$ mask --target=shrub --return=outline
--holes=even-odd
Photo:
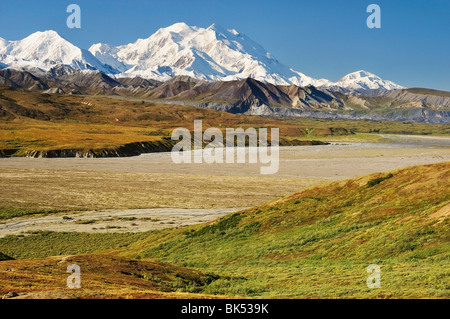
[[[367,184],[367,187],[372,187],[377,185],[388,179],[392,178],[395,175],[391,174],[388,174],[388,175],[370,180]]]

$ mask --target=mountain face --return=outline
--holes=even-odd
[[[325,79],[314,79],[282,64],[261,46],[245,35],[233,29],[227,30],[214,24],[207,28],[192,27],[182,23],[178,23],[169,27],[160,29],[147,39],[140,39],[133,43],[120,46],[114,46],[107,44],[95,44],[88,50],[103,63],[115,68],[120,72],[120,76],[132,77],[136,76],[164,81],[174,76],[183,75],[210,81],[230,81],[251,78],[264,82],[280,85],[288,85],[292,84],[303,87],[309,85],[326,88],[338,91],[393,90],[403,88],[392,82],[383,80],[374,74],[364,71],[359,71],[346,75],[335,83]]]
[[[81,49],[77,47],[61,37],[54,31],[47,31],[43,32],[36,32],[21,40],[15,41],[7,41],[3,39],[0,40],[0,63],[7,67],[23,70],[42,70],[47,71],[57,66],[65,66],[74,70],[97,70],[106,73],[117,73],[116,70],[103,64],[92,55],[89,51]]]
[[[49,88],[47,81],[43,80],[36,76],[28,72],[24,71],[20,71],[9,69],[0,69],[0,85],[10,87],[29,90],[45,90]]]
[[[409,88],[411,89],[406,89],[390,92],[385,96],[392,99],[395,101],[402,101],[409,102],[408,104],[400,105],[399,107],[403,108],[426,107],[431,105],[438,109],[450,109],[450,92],[427,89],[415,88]]]
[[[208,81],[231,81],[252,78],[262,82],[278,85],[296,85],[302,87],[309,85],[343,93],[355,92],[362,94],[369,91],[373,94],[403,88],[392,82],[386,81],[371,73],[364,71],[353,72],[334,82],[324,79],[315,79],[282,64],[261,46],[245,35],[233,29],[227,30],[214,24],[207,28],[198,28],[180,22],[166,28],[162,28],[149,37],[126,45],[116,46],[100,43],[92,45],[89,50],[80,49],[60,36],[54,31],[36,32],[21,40],[11,42],[0,37],[0,69],[6,68],[29,71],[38,75],[61,67],[70,70],[89,70],[98,71],[116,78],[133,78],[137,77],[148,80],[165,81],[176,76],[185,76]]]
[[[250,78],[231,81],[206,81],[184,76],[176,76],[164,82],[135,77],[131,78],[113,78],[99,71],[85,70],[75,70],[59,66],[37,76],[29,72],[9,69],[0,70],[0,85],[25,90],[52,93],[120,96],[124,98],[139,99],[171,105],[186,105],[213,109],[238,114],[290,117],[305,117],[331,119],[351,119],[411,121],[434,123],[450,123],[450,92],[423,89],[402,89],[371,97],[330,91],[324,88],[317,88],[311,85],[302,87],[294,85],[275,85]]]
[[[310,86],[301,87],[294,85],[275,85],[258,81],[250,78],[243,80],[210,82],[182,77],[176,77],[149,90],[142,96],[171,104],[181,104],[207,108],[239,114],[290,117],[305,117],[329,119],[348,119],[411,121],[434,123],[450,123],[450,97],[448,92],[420,89],[412,89],[396,90],[378,97],[357,96],[350,94],[344,94]]]
[[[185,75],[200,79],[214,81],[226,81],[246,78],[250,77],[262,81],[277,84],[295,84],[301,86],[313,84],[317,86],[325,84],[328,80],[316,80],[286,67],[273,57],[261,46],[236,30],[226,30],[216,25],[205,28],[192,27],[182,23],[178,23],[169,27],[161,29],[146,39],[140,39],[133,43],[116,47],[106,44],[95,44],[88,50],[99,60],[116,68],[129,77],[137,76],[156,79],[163,81],[177,75]]]
[[[78,48],[53,31],[37,32],[21,40],[11,42],[0,37],[0,85],[25,90],[68,94],[107,95],[147,99],[167,104],[181,104],[214,109],[233,113],[255,115],[354,119],[412,121],[436,123],[450,123],[450,97],[448,92],[420,89],[407,89],[363,70],[351,73],[334,82],[323,79],[313,79],[282,64],[261,46],[236,30],[226,30],[216,25],[205,28],[192,27],[180,22],[168,27],[161,29],[146,39],[140,39],[133,43],[120,46],[99,43],[92,46],[89,51]]]
[[[364,71],[358,71],[349,74],[343,77],[333,84],[341,87],[350,89],[361,90],[359,89],[368,90],[380,89],[389,90],[393,90],[401,88],[396,84],[390,81],[384,80],[377,76],[371,73]]]
[[[290,108],[298,110],[341,109],[344,107],[344,103],[335,95],[331,92],[318,89],[313,86],[299,87],[295,85],[285,86],[279,86],[268,83],[264,83],[251,78],[241,80],[208,82],[200,80],[197,81],[193,80],[187,81],[177,76],[174,80],[168,81],[149,91],[145,96],[154,99],[166,99],[174,102],[183,101],[192,105],[216,109],[233,113],[257,115],[274,115],[268,111],[271,108]]]

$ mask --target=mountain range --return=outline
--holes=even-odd
[[[164,82],[139,78],[113,78],[99,71],[71,70],[64,67],[55,67],[40,77],[29,72],[10,69],[0,70],[0,86],[8,87],[28,91],[39,91],[45,96],[49,93],[64,94],[103,95],[133,101],[144,101],[161,103],[171,105],[183,105],[207,108],[238,114],[291,117],[306,117],[332,119],[355,119],[378,120],[413,121],[435,123],[450,123],[450,92],[416,88],[395,90],[376,96],[366,96],[335,92],[309,85],[304,87],[293,85],[275,85],[258,81],[251,78],[229,81],[206,81],[184,76],[176,76]],[[0,110],[3,104],[0,100]]]
[[[259,81],[276,85],[296,85],[302,87],[310,85],[344,93],[349,92],[363,93],[372,90],[390,91],[404,88],[399,85],[362,70],[350,73],[335,82],[324,79],[315,79],[284,65],[258,44],[245,35],[233,29],[228,30],[214,24],[207,28],[189,26],[184,23],[177,23],[166,28],[162,28],[146,39],[139,39],[133,43],[117,46],[100,43],[93,45],[87,50],[79,48],[63,38],[54,31],[36,32],[21,40],[10,41],[0,38],[0,68],[28,71],[35,75],[40,75],[61,67],[71,70],[99,71],[113,78],[140,78],[148,80],[166,81],[175,76],[187,76],[197,79],[209,81],[230,81],[251,78]]]
[[[88,50],[80,49],[61,37],[54,31],[36,32],[22,40],[8,41],[0,38],[0,85],[23,90],[50,93],[117,96],[121,98],[138,99],[168,104],[186,105],[219,110],[239,114],[275,116],[381,120],[414,121],[437,123],[450,123],[450,92],[416,88],[408,89],[365,71],[353,72],[334,82],[324,79],[314,79],[282,64],[261,46],[236,30],[226,30],[216,25],[205,28],[192,27],[180,22],[168,27],[161,29],[146,39],[140,39],[133,43],[120,46],[99,43],[91,46]]]

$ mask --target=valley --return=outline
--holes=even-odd
[[[448,258],[448,241],[445,228],[448,222],[448,173],[450,158],[449,124],[434,124],[411,121],[357,121],[247,115],[187,105],[175,100],[157,100],[124,96],[54,94],[1,87],[0,95],[0,294],[9,298],[310,298],[400,298],[427,297],[446,298],[445,269]],[[216,127],[225,132],[225,128],[280,128],[279,170],[274,175],[260,175],[260,165],[246,163],[239,164],[173,163],[169,152],[175,143],[169,139],[173,129],[183,126],[192,131],[196,119],[202,119],[203,128]],[[365,284],[365,266],[380,262],[386,289],[378,291],[369,290]],[[83,271],[83,289],[67,291],[64,268],[75,261]],[[404,282],[404,288],[397,288],[404,276],[416,278]]]
[[[88,51],[77,48],[53,31],[37,32],[20,41],[0,42],[0,230],[0,295],[9,298],[413,298],[448,298],[450,129],[450,93],[421,88],[406,88],[363,70],[351,73],[334,82],[309,77],[285,66],[245,35],[213,25],[205,29],[180,23],[160,30],[150,37],[121,47],[98,43]],[[171,139],[172,130],[181,127],[193,132],[195,120],[202,120],[202,131],[216,127],[225,137],[227,128],[279,129],[279,161],[275,175],[261,175],[261,164],[173,163],[170,152],[177,141]],[[69,291],[66,286],[66,268],[72,262],[81,267],[83,288]],[[382,289],[372,290],[366,285],[366,267],[372,263],[381,266]],[[173,50],[168,61],[165,49]],[[143,45],[150,51],[142,56]]]
[[[449,138],[389,136],[384,143],[338,142],[322,146],[280,147],[280,169],[275,175],[260,175],[260,165],[247,163],[243,164],[172,163],[170,153],[156,153],[146,154],[136,157],[114,158],[10,158],[0,159],[0,176],[2,180],[2,191],[0,195],[1,207],[20,207],[30,209],[52,209],[67,210],[142,209],[160,207],[187,208],[222,208],[254,206],[301,189],[332,180],[339,180],[415,165],[450,161],[450,153]],[[387,143],[391,140],[397,143]]]
[[[8,294],[14,298],[219,298],[240,297],[269,298],[448,298],[448,267],[449,161],[435,164],[414,166],[343,180],[322,183],[295,193],[228,214],[208,222],[189,226],[175,225],[156,230],[143,232],[123,232],[112,227],[104,231],[80,232],[32,230],[18,235],[8,235],[0,238],[1,261],[0,266],[0,294]],[[65,266],[74,262],[82,268],[83,287],[71,292],[65,286]],[[373,290],[366,287],[366,266],[374,263],[380,265],[382,270],[382,288]],[[27,223],[42,218],[62,220],[65,215],[76,220],[89,217],[89,212],[80,214],[65,212],[39,217],[6,220],[0,226],[20,221]],[[95,227],[97,222],[106,222],[99,219],[84,226]],[[101,217],[114,218],[112,212]],[[144,216],[155,216],[147,211]],[[140,223],[139,217],[132,222]]]
[[[221,1],[80,1],[70,5],[57,1],[19,1],[3,2],[0,31],[0,297],[13,315],[23,310],[15,299],[92,299],[126,299],[139,299],[145,315],[173,318],[182,316],[243,317],[251,313],[257,317],[290,318],[294,314],[312,313],[348,316],[350,308],[341,299],[450,299],[450,89],[448,62],[450,1],[384,1],[368,5],[360,1]],[[95,308],[100,316],[137,313],[137,307],[114,300]],[[436,309],[417,302],[398,304],[405,315]],[[32,303],[36,313],[56,314],[47,302]],[[383,311],[379,300],[372,304],[362,300],[364,310]],[[75,307],[64,307],[74,313],[94,314],[77,302]]]

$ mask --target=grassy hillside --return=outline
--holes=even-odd
[[[133,234],[91,234],[40,232],[17,236],[8,236],[0,239],[0,252],[15,259],[0,262],[0,295],[12,291],[54,297],[67,297],[64,281],[66,277],[64,270],[69,261],[79,263],[85,273],[85,288],[68,297],[195,298],[209,298],[213,296],[283,298],[450,298],[450,230],[450,162],[410,167],[386,173],[380,173],[314,187],[245,211],[237,212],[210,223],[167,230]],[[366,270],[372,263],[381,267],[381,289],[369,289],[365,283],[369,275]]]
[[[427,95],[431,95],[443,97],[450,97],[450,92],[446,91],[437,90],[424,88],[409,88],[405,90],[410,93],[420,94]]]
[[[0,251],[6,255],[14,259],[37,258],[44,258],[49,256],[66,255],[72,255],[94,253],[111,249],[118,249],[129,245],[139,240],[147,237],[148,233],[86,233],[64,232],[37,231],[23,235],[11,236],[5,236],[0,239]]]
[[[249,210],[233,214],[210,224],[175,230],[157,232],[131,245],[125,254],[140,259],[154,259],[222,274],[238,274],[245,277],[246,281],[235,287],[216,281],[214,291],[230,295],[238,294],[267,297],[401,297],[449,297],[449,274],[450,248],[449,238],[450,176],[450,162],[403,169],[384,174],[377,174],[312,188]],[[366,267],[371,264],[379,264],[382,272],[382,289],[368,289],[366,285]]]
[[[0,296],[13,292],[21,298],[42,299],[81,298],[111,299],[118,298],[212,298],[219,296],[206,295],[203,291],[216,280],[230,281],[232,278],[222,278],[216,275],[204,274],[199,271],[158,262],[139,261],[127,259],[109,254],[102,254],[98,255],[81,255],[53,257],[42,259],[18,260],[0,262]],[[67,289],[66,280],[70,274],[65,271],[70,264],[77,264],[81,270],[81,289]]]
[[[105,97],[94,97],[26,92],[0,86],[0,150],[8,150],[5,154],[21,156],[27,151],[73,149],[85,151],[90,150],[113,149],[134,142],[166,142],[175,128],[184,127],[193,130],[194,120],[202,119],[204,129],[211,127],[228,128],[241,127],[245,129],[249,127],[280,127],[280,144],[285,145],[296,145],[294,139],[307,136],[309,131],[307,127],[272,119],[268,119],[255,116],[234,115],[229,113],[189,106],[160,104],[134,100],[117,99]],[[316,135],[347,135],[353,133],[345,129],[334,128],[331,123]]]
[[[208,127],[231,128],[244,127],[276,127],[280,129],[280,145],[297,145],[300,141],[321,140],[359,140],[378,140],[378,135],[368,136],[364,133],[450,134],[448,125],[415,123],[380,122],[308,119],[264,118],[256,116],[247,116],[194,107],[153,103],[133,99],[129,100],[105,97],[50,94],[35,92],[26,92],[10,88],[0,87],[0,156],[10,155],[23,156],[29,151],[68,150],[73,149],[85,152],[91,150],[113,150],[130,143],[140,142],[163,143],[166,148],[172,148],[167,139],[176,127],[185,127],[192,130],[195,119],[202,119],[204,130]]]
[[[425,135],[450,135],[450,126],[447,124],[435,124],[414,122],[410,121],[406,122],[384,121],[371,121],[367,120],[363,121],[341,120],[336,119],[332,121],[334,127],[344,129],[348,131],[355,132],[357,136],[341,135],[340,139],[351,139],[364,137],[364,140],[375,140],[375,136],[371,137],[367,137],[367,133],[394,134]],[[302,118],[300,119],[283,119],[287,122],[307,127],[311,130],[307,136],[309,139],[314,138],[319,140],[323,139],[324,131],[329,124],[331,120]],[[337,135],[332,138],[336,139]]]

